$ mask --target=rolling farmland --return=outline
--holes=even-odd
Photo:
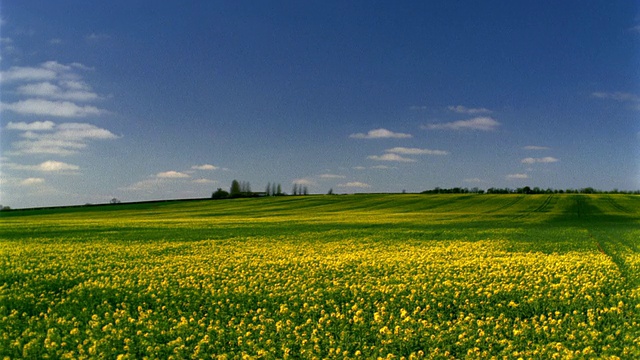
[[[0,215],[0,356],[11,358],[333,358],[576,358],[640,358],[640,197],[629,195],[377,195],[317,196],[133,204],[7,212]]]

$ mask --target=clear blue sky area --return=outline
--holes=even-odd
[[[437,187],[502,187],[583,188],[635,190],[640,188],[640,13],[637,1],[118,1],[5,1],[0,2],[1,40],[0,203],[13,208],[106,202],[113,198],[128,201],[208,196],[219,187],[227,189],[233,179],[249,182],[254,191],[262,191],[268,183],[279,183],[289,193],[295,183],[307,187],[311,193],[334,193],[420,191]]]

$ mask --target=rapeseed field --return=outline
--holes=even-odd
[[[419,359],[640,358],[640,197],[627,195],[405,195],[293,196],[289,197],[126,205],[9,212],[0,214],[0,354],[3,358],[122,359],[325,359]]]

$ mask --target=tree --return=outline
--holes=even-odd
[[[273,194],[271,192],[271,184],[269,181],[265,189],[265,191],[266,196],[272,196]]]
[[[218,188],[216,192],[212,193],[211,199],[224,199],[229,197],[229,192],[226,191],[220,188]]]
[[[333,194],[333,190],[334,189],[330,188],[327,194],[328,195],[333,195],[334,193]]]
[[[308,196],[308,187],[306,186],[304,186],[302,192],[302,194],[306,196],[307,194]]]
[[[281,185],[282,184],[278,183],[277,188],[276,195],[279,196],[283,195],[282,192]]]
[[[240,183],[236,180],[234,179],[231,184],[230,192],[230,197],[237,197],[241,195],[241,188]]]
[[[294,196],[298,195],[298,184],[296,184],[298,183],[294,184],[292,193]]]
[[[121,201],[116,198],[114,198],[110,200],[110,203],[113,204],[119,204],[120,202]]]

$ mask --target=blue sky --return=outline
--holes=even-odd
[[[13,208],[107,202],[114,197],[126,201],[209,196],[217,187],[228,188],[233,179],[250,182],[253,190],[263,190],[268,182],[280,183],[286,192],[297,182],[313,193],[327,193],[420,191],[437,187],[531,187],[622,189],[640,189],[640,11],[635,1],[431,1],[408,2],[386,1],[174,1],[0,1],[1,39],[0,203]]]

